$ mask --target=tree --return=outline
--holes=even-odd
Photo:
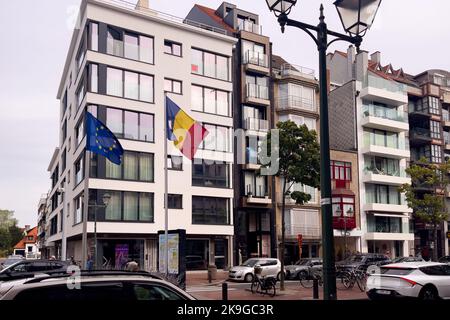
[[[438,258],[437,245],[437,238],[438,227],[442,222],[447,220],[448,214],[447,214],[445,193],[450,182],[449,176],[450,170],[450,160],[440,164],[430,164],[426,158],[422,158],[417,163],[410,166],[406,171],[411,177],[411,184],[405,184],[400,187],[400,191],[405,193],[408,206],[413,210],[415,217],[426,223],[432,224],[433,228],[433,234],[432,239],[434,243],[433,255],[432,259],[436,262]]]
[[[17,219],[14,218],[14,212],[6,210],[0,210],[0,256],[10,254],[13,252],[13,246],[23,238],[23,234],[17,226]]]
[[[267,135],[261,146],[262,152],[269,157],[273,153],[278,154],[277,160],[278,170],[275,176],[280,177],[282,186],[281,242],[280,246],[281,266],[282,271],[284,270],[285,242],[285,204],[286,196],[290,196],[297,204],[301,205],[307,202],[311,199],[310,195],[303,192],[297,191],[290,193],[289,190],[294,184],[299,183],[317,188],[320,186],[320,147],[317,138],[317,133],[313,130],[310,131],[305,125],[299,126],[291,121],[277,123],[277,128],[279,131],[279,141],[273,145],[272,138],[272,131]],[[281,271],[281,279],[280,288],[284,291],[284,286],[285,274]],[[264,164],[261,168],[266,168],[273,164]]]

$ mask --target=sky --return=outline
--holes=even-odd
[[[47,193],[51,182],[47,168],[54,149],[58,145],[59,103],[56,98],[57,91],[71,37],[79,0],[30,0],[12,1],[0,0],[0,38],[2,42],[0,53],[0,209],[14,210],[21,226],[26,224],[37,225],[37,205],[41,195]],[[361,49],[371,52],[380,51],[382,64],[392,63],[394,68],[402,67],[406,73],[417,74],[428,69],[439,69],[450,70],[450,25],[448,21],[450,0],[383,0],[372,29],[366,35]],[[306,67],[318,70],[318,56],[313,41],[301,30],[288,27],[283,35],[275,18],[268,9],[264,0],[229,0],[240,8],[260,15],[263,33],[272,39],[274,53],[282,56],[292,64]],[[343,31],[340,21],[332,0],[300,0],[290,13],[290,18],[317,25],[320,2],[324,3],[326,20],[330,30]],[[222,0],[149,0],[150,8],[184,18],[195,3],[214,8],[220,7]],[[330,50],[346,50],[348,43],[338,42]]]

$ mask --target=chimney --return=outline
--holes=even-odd
[[[30,229],[30,225],[25,225],[25,231],[27,231],[27,233]]]
[[[370,55],[370,59],[375,62],[377,63],[381,63],[381,53],[378,51],[375,52]]]
[[[136,10],[149,9],[149,1],[147,0],[139,0],[136,5]]]
[[[352,44],[347,50],[347,79],[354,79],[354,74],[353,74],[355,59],[356,54],[356,50],[354,46]]]
[[[356,56],[356,80],[360,81],[364,81],[368,72],[368,52],[366,51],[361,50]]]

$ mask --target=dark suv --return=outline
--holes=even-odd
[[[70,264],[68,262],[55,260],[22,260],[11,265],[0,271],[0,281],[7,281],[25,278],[32,278],[36,274],[58,274],[67,272],[67,268]]]
[[[336,267],[340,270],[346,270],[359,268],[360,269],[367,270],[368,267],[372,265],[376,265],[388,263],[391,259],[385,255],[381,254],[365,253],[367,254],[358,254],[352,255],[346,259],[342,261],[336,262]]]

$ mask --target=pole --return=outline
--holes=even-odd
[[[62,241],[61,239],[62,244],[61,253],[61,260],[66,262],[67,258],[66,248],[67,246],[67,241],[65,233],[65,225],[66,221],[65,220],[65,216],[67,216],[66,209],[67,211],[66,202],[66,197],[67,181],[66,181],[63,188],[62,194],[64,198],[63,203],[63,207],[61,219],[62,229]]]
[[[168,218],[168,164],[167,135],[167,92],[165,92],[164,97],[164,106],[165,104],[164,113],[164,140],[163,138],[164,144],[164,164],[165,186],[164,184],[165,192],[164,198],[165,214],[165,244],[164,253],[165,269],[164,271],[167,276],[168,274]]]
[[[320,22],[318,26],[318,40],[320,84],[320,143],[321,165],[320,175],[322,220],[323,264],[324,281],[323,285],[324,293],[324,300],[337,300],[336,290],[334,247],[332,217],[331,194],[330,154],[329,141],[328,95],[327,67],[326,63],[327,37],[327,26],[324,20],[323,7],[321,4]]]
[[[87,258],[87,219],[89,208],[89,178],[90,156],[90,152],[87,150],[85,150],[84,161],[84,185],[83,208],[83,212],[82,216],[83,220],[82,246],[82,269],[86,268]]]
[[[97,204],[94,208],[94,251],[95,257],[93,261],[94,261],[94,270],[98,269],[97,268],[98,253],[97,248]]]
[[[345,230],[344,241],[345,242],[344,245],[345,248],[344,259],[348,258],[347,257],[347,224],[346,226],[347,220],[347,216],[344,215],[344,232]]]

